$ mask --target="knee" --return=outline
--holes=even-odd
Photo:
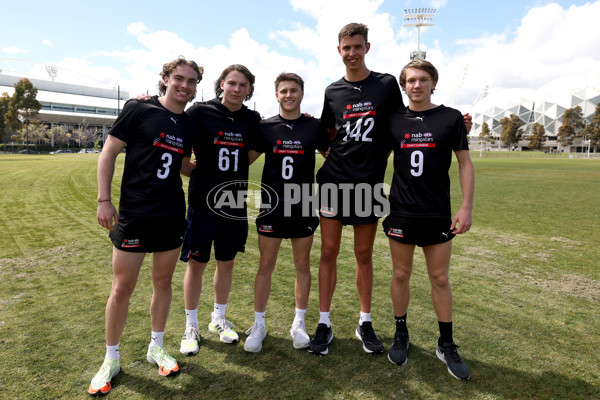
[[[135,286],[136,285],[132,285],[120,283],[115,283],[112,288],[110,297],[114,301],[118,303],[123,302],[128,302],[134,290]]]
[[[411,269],[409,268],[402,268],[396,267],[393,269],[392,278],[393,280],[401,283],[409,281],[411,276]]]
[[[434,274],[429,274],[429,276],[432,287],[440,289],[445,289],[449,287],[450,286],[449,277],[447,273],[438,273]]]
[[[359,249],[355,250],[354,254],[358,265],[363,265],[367,266],[372,265],[372,249],[368,248],[370,249]]]
[[[171,274],[168,276],[154,277],[153,280],[153,286],[155,289],[162,290],[171,290],[172,278]]]
[[[322,249],[321,250],[321,261],[327,263],[332,263],[336,262],[338,254],[339,254],[339,248],[336,246],[329,246],[323,245]]]

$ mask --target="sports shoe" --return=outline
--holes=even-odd
[[[173,357],[169,356],[163,346],[156,346],[148,348],[147,357],[148,362],[158,365],[158,371],[161,376],[169,376],[178,372],[179,372],[179,367],[176,360]]]
[[[470,374],[469,370],[467,366],[462,360],[457,351],[458,346],[453,342],[449,343],[442,343],[441,345],[438,343],[436,354],[439,359],[447,365],[448,372],[457,379],[461,379],[466,380],[470,379]]]
[[[408,332],[396,332],[394,338],[393,342],[388,352],[388,357],[389,361],[398,365],[402,365],[406,364],[408,360],[407,356],[407,352],[409,347],[409,336]]]
[[[209,332],[220,335],[220,341],[226,343],[236,343],[239,341],[239,337],[237,333],[232,329],[236,326],[230,322],[231,321],[226,320],[224,316],[213,313],[210,314],[212,319],[208,326]]]
[[[310,344],[310,340],[309,336],[306,331],[304,323],[301,321],[297,321],[292,324],[290,330],[290,334],[293,340],[293,347],[296,349],[303,349],[308,348]]]
[[[244,349],[248,352],[254,352],[252,353],[260,352],[262,348],[262,344],[267,334],[266,330],[264,325],[260,325],[256,323],[251,327],[246,332],[247,337],[244,345]]]
[[[333,338],[333,333],[331,327],[327,327],[327,325],[323,323],[319,323],[317,327],[314,335],[310,342],[309,352],[316,354],[324,355],[328,354],[328,345],[332,342]]]
[[[383,352],[383,348],[382,344],[380,340],[375,333],[373,329],[371,321],[366,321],[361,324],[356,328],[355,333],[356,337],[360,339],[363,344],[363,348],[365,352],[374,354]]]
[[[184,334],[181,341],[180,350],[181,353],[187,355],[196,355],[199,351],[199,342],[201,341],[201,337],[196,326],[192,324],[188,325]]]
[[[120,364],[118,360],[111,358],[104,361],[99,371],[94,377],[91,382],[88,389],[88,393],[91,395],[103,395],[108,393],[112,388],[111,384],[111,380],[120,372]]]

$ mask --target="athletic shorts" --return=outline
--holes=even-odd
[[[215,255],[215,259],[221,261],[230,261],[234,259],[237,253],[245,251],[245,245],[248,233],[248,224],[247,219],[239,220],[225,218],[215,214],[209,209],[200,207],[199,209],[189,204],[188,208],[187,225],[187,229],[184,236],[180,260],[186,262],[190,259],[203,263],[207,263],[210,259],[211,247],[214,247]]]
[[[319,224],[319,217],[280,217],[268,215],[267,216],[257,218],[256,225],[258,234],[268,237],[277,238],[302,238],[312,236]]]
[[[128,252],[141,252],[145,253],[160,252],[176,249],[182,245],[184,232],[187,224],[185,219],[181,217],[134,217],[119,215],[118,219],[118,223],[114,225],[115,229],[108,234],[113,244],[117,249]]]
[[[389,215],[383,222],[383,229],[387,237],[403,244],[413,244],[422,247],[444,243],[453,239],[455,235],[450,232],[451,219],[443,217],[422,218],[414,217],[403,217]]]
[[[321,217],[339,220],[345,225],[363,225],[376,223],[380,218],[386,214],[389,207],[389,203],[383,192],[383,188],[381,184],[374,185],[363,183],[361,184],[340,184],[336,187],[331,184],[319,184],[319,193],[320,205],[319,212]],[[342,185],[350,185],[353,187],[345,186]]]

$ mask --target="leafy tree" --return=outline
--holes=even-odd
[[[30,122],[28,129],[30,140],[36,145],[40,143],[47,144],[49,141],[50,130],[46,124],[42,124],[39,120],[34,120]]]
[[[580,134],[584,126],[582,110],[580,106],[576,106],[576,107],[565,110],[562,117],[562,126],[559,128],[558,133],[557,142],[566,147],[568,147],[573,144],[573,139]]]
[[[483,122],[480,134],[479,133],[480,140],[484,147],[484,149],[486,148],[486,144],[489,139],[490,141],[491,135],[491,133],[488,124],[485,122]]]
[[[509,147],[513,144],[518,143],[521,138],[523,131],[524,130],[520,129],[521,123],[520,118],[514,114],[509,114],[511,115],[500,120],[500,124],[502,125],[502,133],[500,138],[505,145]]]
[[[547,138],[545,134],[545,130],[544,126],[536,122],[532,127],[532,133],[529,139],[528,146],[532,149],[537,150],[541,150]]]
[[[0,97],[0,138],[5,144],[9,137],[9,128],[5,121],[5,117],[8,112],[9,105],[10,101],[10,96],[5,91]]]
[[[597,147],[600,142],[600,102],[596,107],[593,115],[591,124],[587,125],[584,130],[583,134],[587,136],[591,142],[591,145],[594,146],[595,151],[597,151]]]
[[[26,141],[28,144],[28,130],[27,123],[36,117],[42,106],[36,99],[38,91],[27,78],[24,78],[14,85],[15,91],[12,96],[9,103],[8,111],[5,117],[6,122],[12,130],[17,130],[22,127],[22,123],[19,119],[21,116],[26,125]]]
[[[71,139],[71,134],[65,130],[62,126],[56,126],[52,129],[52,133],[54,137],[54,142],[59,145],[61,149],[69,143]]]

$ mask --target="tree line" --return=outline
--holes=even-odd
[[[0,138],[6,150],[8,142],[24,143],[26,152],[30,151],[28,146],[32,143],[36,152],[38,144],[58,146],[60,148],[67,147],[75,140],[82,148],[97,146],[98,132],[97,128],[88,128],[85,123],[81,126],[71,131],[67,131],[63,126],[56,126],[52,129],[38,119],[39,111],[43,106],[37,99],[38,90],[28,78],[23,78],[14,85],[15,91],[11,97],[5,92],[0,95]]]
[[[600,141],[600,102],[596,107],[590,124],[585,125],[582,109],[578,106],[565,110],[562,117],[562,126],[558,129],[557,141],[561,146],[568,147],[572,145],[575,138],[585,137],[590,140],[590,144],[596,152]],[[519,116],[513,113],[501,119],[502,133],[500,137],[501,142],[510,148],[515,145],[523,138],[524,132]],[[545,128],[542,124],[536,123],[532,126],[531,134],[526,137],[528,141],[528,148],[535,150],[541,150],[547,139]],[[488,124],[484,122],[479,136],[483,145],[488,142],[493,143],[493,138]]]

